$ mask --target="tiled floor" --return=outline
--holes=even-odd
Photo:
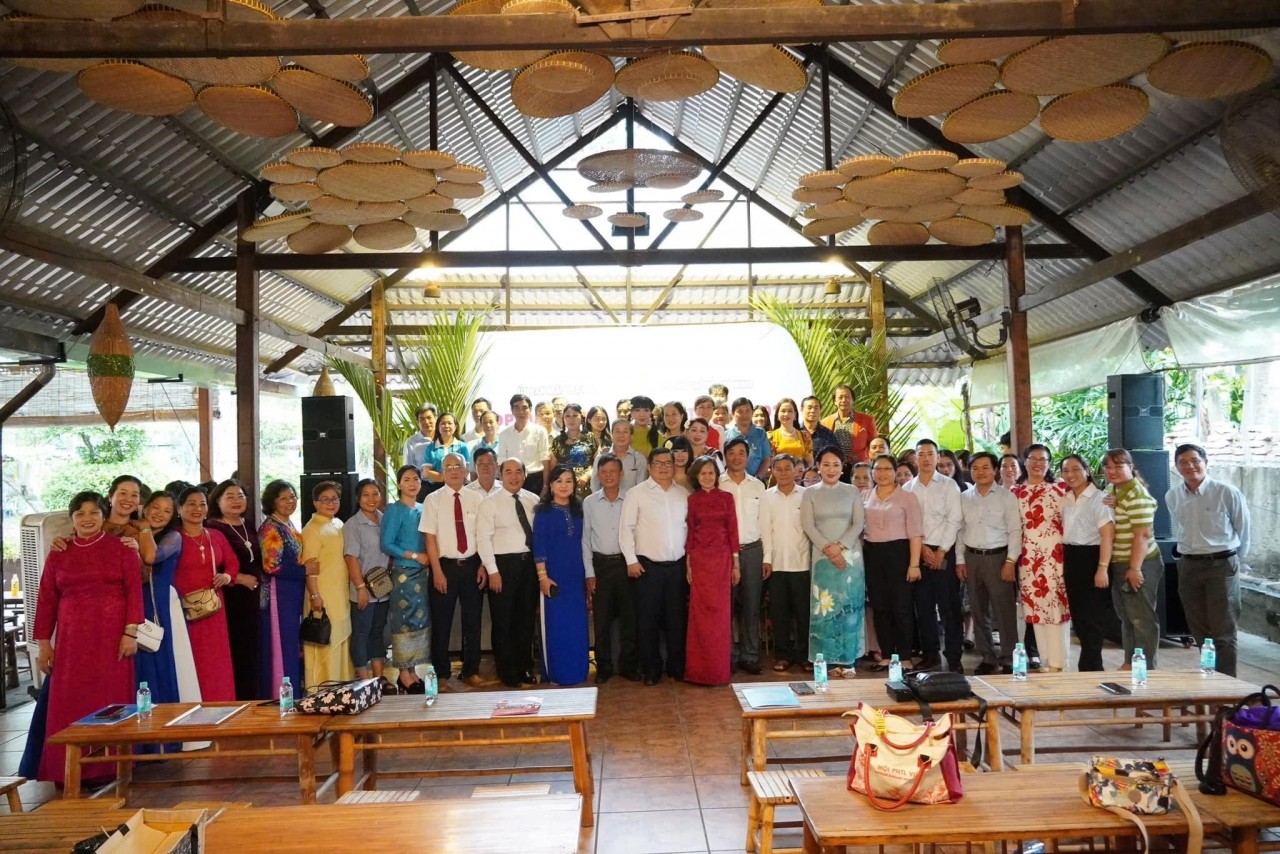
[[[742,851],[745,834],[747,795],[738,782],[740,711],[729,688],[706,688],[668,681],[652,689],[616,678],[601,689],[596,720],[589,726],[596,790],[597,825],[582,832],[579,851],[598,854]],[[426,751],[385,755],[379,762],[384,770],[499,768],[565,762],[567,751],[552,746]],[[189,799],[247,801],[257,805],[296,804],[297,784],[242,781],[138,789],[130,801],[140,806],[167,806]],[[555,774],[431,777],[386,781],[388,788],[417,788],[423,798],[469,798],[477,786],[546,782],[552,792],[573,791],[569,773]],[[1280,647],[1255,636],[1242,636],[1240,678],[1257,683],[1280,682]],[[139,770],[142,780],[199,780],[236,773],[233,762],[192,758]],[[0,715],[0,774],[15,774],[32,708],[31,703]],[[1143,755],[1161,752],[1158,726],[1140,730],[1115,728],[1090,733],[1098,742]],[[1196,666],[1196,652],[1165,644],[1160,651],[1162,667],[1184,669]],[[27,783],[21,792],[28,807],[58,796],[51,784]],[[1039,744],[1074,744],[1082,740],[1080,731],[1047,731],[1037,736]],[[293,768],[285,762],[255,764],[254,774],[288,774]],[[1195,737],[1190,729],[1175,730],[1174,741],[1189,745]],[[831,739],[831,753],[851,751],[849,740]],[[796,830],[779,833],[779,844],[799,844]],[[1005,745],[1016,745],[1017,733],[1006,722]],[[1119,664],[1119,650],[1106,650],[1108,668]],[[844,775],[844,763],[825,765],[828,774]],[[1082,760],[1081,754],[1058,754],[1053,761]],[[793,748],[811,753],[816,745],[811,742]],[[780,811],[779,819],[795,819],[795,812]],[[320,771],[328,770],[328,753],[320,759]]]

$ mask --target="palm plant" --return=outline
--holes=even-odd
[[[328,356],[327,362],[330,368],[342,377],[364,407],[371,420],[376,439],[380,442],[390,460],[390,470],[398,468],[403,462],[403,445],[416,428],[411,411],[402,400],[377,384],[370,369]],[[375,469],[385,466],[385,460],[374,460]],[[385,478],[385,469],[380,474]]]

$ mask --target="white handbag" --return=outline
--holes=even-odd
[[[907,803],[930,804],[959,802],[963,794],[957,758],[953,742],[953,717],[949,712],[920,725],[860,702],[857,711],[844,713],[855,718],[852,728],[855,744],[847,781],[849,789],[867,795],[873,807],[882,810],[896,809]]]
[[[140,650],[152,653],[157,652],[161,646],[164,638],[165,629],[150,619],[144,619],[137,627],[137,645]],[[154,579],[148,585],[153,608],[153,614],[158,614],[154,592]]]

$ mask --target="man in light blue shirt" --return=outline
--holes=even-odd
[[[591,598],[596,642],[596,684],[606,683],[615,673],[612,637],[614,620],[619,622],[620,648],[617,672],[633,682],[640,679],[636,635],[636,614],[632,588],[620,542],[620,529],[625,491],[621,485],[623,470],[621,460],[608,451],[598,458],[596,475],[602,486],[582,501],[583,525],[582,548],[588,591]],[[618,421],[629,428],[628,422]]]
[[[425,404],[418,407],[415,412],[415,418],[419,426],[419,432],[409,437],[405,442],[403,448],[404,464],[411,464],[421,470],[425,461],[426,449],[434,440],[438,408],[431,404]]]
[[[1175,465],[1184,482],[1171,487],[1165,497],[1172,521],[1173,537],[1177,544],[1179,595],[1192,633],[1199,643],[1212,638],[1216,649],[1216,670],[1235,677],[1237,662],[1237,624],[1240,611],[1239,569],[1249,546],[1249,513],[1242,493],[1234,486],[1207,477],[1207,454],[1201,446],[1184,443],[1175,449]]]
[[[729,440],[737,436],[742,436],[747,440],[749,452],[746,467],[748,473],[767,483],[772,463],[772,449],[766,431],[752,424],[751,418],[754,407],[751,400],[742,396],[734,400],[731,410],[735,422],[727,428],[723,441],[724,447],[728,447]]]

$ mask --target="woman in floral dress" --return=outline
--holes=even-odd
[[[550,443],[549,450],[550,456],[546,464],[546,472],[560,465],[572,468],[575,481],[575,491],[579,498],[584,498],[591,493],[592,466],[599,446],[594,434],[589,430],[585,430],[582,408],[578,404],[568,403],[563,412],[564,429],[555,434]]]
[[[1070,642],[1069,633],[1070,614],[1065,583],[1062,510],[1063,498],[1068,489],[1064,483],[1055,483],[1049,473],[1052,465],[1051,452],[1044,444],[1032,444],[1025,451],[1026,480],[1011,488],[1021,507],[1023,526],[1023,549],[1018,564],[1019,595],[1027,623],[1032,626],[1045,671],[1065,670]]]
[[[840,482],[844,464],[838,448],[826,447],[818,453],[817,464],[822,481],[806,490],[801,501],[801,524],[811,544],[812,592],[809,645],[809,657],[811,662],[819,652],[824,655],[832,676],[854,676],[854,662],[863,653],[864,633],[865,571],[861,548],[861,537],[865,522],[862,498],[856,486]]]

